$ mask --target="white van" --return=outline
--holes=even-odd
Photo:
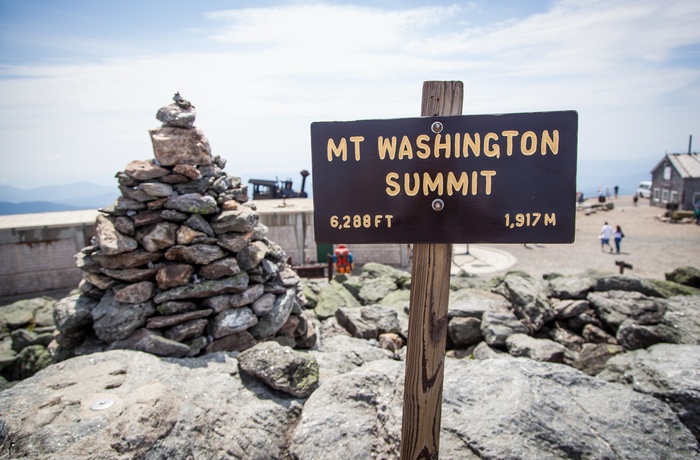
[[[652,182],[650,181],[641,181],[638,186],[637,193],[637,195],[641,198],[651,198],[651,188]]]

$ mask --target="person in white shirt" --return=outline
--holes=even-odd
[[[611,226],[609,226],[608,222],[606,222],[601,229],[600,235],[601,243],[601,249],[604,253],[606,244],[609,248],[611,253],[613,252],[613,248],[610,242],[610,240],[613,234],[613,230]]]

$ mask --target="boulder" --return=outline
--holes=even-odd
[[[667,302],[662,299],[647,296],[639,292],[633,292],[618,290],[603,292],[593,292],[588,295],[588,299],[591,305],[599,317],[611,331],[616,331],[620,324],[627,319],[632,319],[641,324],[658,324],[663,316],[667,307]]]
[[[578,369],[586,374],[593,376],[602,371],[605,365],[610,358],[625,351],[621,345],[603,344],[605,343],[598,344],[584,343],[576,359],[572,364],[574,368]]]
[[[58,340],[61,345],[70,348],[77,346],[83,341],[89,332],[93,323],[92,312],[99,302],[96,300],[84,295],[76,294],[62,298],[56,303],[54,311],[54,318],[56,325],[60,332]]]
[[[208,140],[202,132],[196,128],[188,129],[184,129],[176,127],[162,127],[148,130],[151,136],[155,158],[162,166],[172,166],[178,164],[207,165],[212,164],[211,149]]]
[[[155,313],[155,307],[149,302],[138,304],[132,304],[122,303],[117,300],[113,294],[107,292],[91,312],[93,320],[93,328],[95,333],[100,340],[107,342],[111,342],[126,338],[137,329],[145,325],[147,318]]]
[[[594,291],[634,291],[649,296],[666,298],[678,295],[700,295],[700,290],[694,288],[670,281],[648,279],[644,279],[631,275],[615,275],[599,278],[594,287]]]
[[[585,299],[589,291],[592,291],[595,284],[595,280],[589,277],[583,276],[561,276],[548,279],[549,290],[550,296],[559,299]]]
[[[483,334],[481,328],[481,320],[473,317],[455,317],[450,319],[448,325],[448,335],[455,348],[462,348],[476,344],[483,340]]]
[[[700,345],[688,345],[658,344],[642,350],[622,354],[612,357],[598,375],[603,380],[625,384],[635,391],[653,396],[669,405],[696,438],[700,440]]]
[[[548,339],[537,339],[524,334],[515,334],[510,336],[506,340],[506,346],[510,354],[516,357],[526,357],[538,361],[555,362],[560,363],[564,362],[567,350],[563,345]]]
[[[389,277],[380,277],[378,278],[367,278],[362,284],[358,294],[359,299],[366,305],[376,303],[387,296],[391,292],[397,290],[397,286],[394,280]]]
[[[96,219],[96,240],[101,252],[106,255],[117,255],[135,250],[138,246],[138,242],[132,238],[122,234],[116,230],[112,221],[102,215],[98,215]]]
[[[372,305],[356,308],[341,308],[336,311],[335,315],[339,324],[347,330],[354,337],[365,339],[378,339],[379,335],[383,333],[396,333],[401,332],[401,325],[399,321],[397,312],[391,308],[378,305]]]
[[[531,333],[538,331],[547,322],[555,318],[555,316],[547,297],[547,286],[540,281],[526,274],[518,272],[513,272],[506,274],[500,285],[493,290],[502,295],[511,302],[513,310],[518,318],[527,326]]]
[[[262,339],[272,337],[287,321],[295,305],[298,306],[294,290],[288,289],[284,295],[278,296],[269,312],[259,318],[259,321],[248,331],[257,339]]]
[[[528,328],[512,313],[499,313],[487,311],[483,315],[481,322],[481,329],[484,340],[488,345],[495,346],[505,346],[507,338],[514,334],[525,334],[529,332]]]
[[[484,290],[471,288],[465,288],[451,291],[449,297],[448,318],[461,317],[471,317],[480,319],[485,311],[489,311],[499,313],[506,313],[511,312],[511,303],[502,295]]]
[[[260,380],[270,387],[299,398],[305,398],[309,396],[318,388],[319,378],[319,366],[315,359],[307,354],[301,353],[280,345],[275,342],[271,341],[260,343],[249,349],[242,352],[238,357],[240,370]]]
[[[367,279],[388,277],[395,283],[398,288],[405,289],[409,287],[411,276],[409,272],[386,265],[374,262],[368,262],[362,266],[362,277]]]
[[[335,280],[331,280],[327,285],[323,287],[318,297],[317,305],[314,310],[318,318],[322,320],[334,316],[336,311],[340,308],[355,308],[360,306],[358,300],[340,283]]]
[[[665,274],[665,280],[697,288],[700,288],[700,270],[695,267],[688,266],[686,267],[681,267],[677,268],[671,272]]]
[[[348,456],[359,459],[383,458],[388,459],[398,459],[401,436],[401,420],[403,397],[403,363],[392,361],[383,360],[372,362],[353,371],[328,379],[306,401],[299,423],[293,431],[289,450],[292,458],[303,459],[328,459]]]
[[[11,363],[2,370],[2,376],[9,381],[14,381],[26,379],[30,377],[51,364],[52,360],[51,356],[45,347],[39,344],[27,346],[17,353]]]
[[[131,351],[111,351],[102,353],[77,357],[50,367],[34,377],[23,381],[0,394],[0,416],[4,437],[11,432],[12,447],[11,458],[121,459],[134,458],[244,458],[253,460],[288,459],[287,449],[281,440],[285,439],[290,426],[295,426],[302,407],[295,399],[273,390],[256,379],[241,380],[236,359],[225,353],[211,353],[200,358],[160,359],[149,354]],[[0,456],[6,455],[9,444],[0,442]]]

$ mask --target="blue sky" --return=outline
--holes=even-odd
[[[247,178],[284,178],[311,167],[309,124],[315,121],[418,117],[423,80],[462,80],[465,88],[464,114],[477,114],[569,110],[579,111],[579,161],[632,160],[650,164],[667,152],[686,152],[690,134],[700,146],[700,5],[697,0],[606,0],[430,2],[426,1],[286,1],[95,1],[1,0],[0,13],[0,183],[25,188],[82,181],[113,185],[115,173],[132,160],[153,158],[147,129],[159,126],[154,114],[178,91],[198,108],[197,125],[207,134],[214,153],[228,159],[227,172]]]

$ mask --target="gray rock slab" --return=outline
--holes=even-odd
[[[511,303],[502,295],[479,289],[466,288],[450,292],[448,314],[448,318],[459,317],[471,317],[480,319],[485,311],[490,311],[500,313],[505,313],[510,312]]]
[[[210,327],[210,334],[216,339],[232,334],[245,331],[254,326],[258,323],[258,318],[250,308],[245,307],[223,311],[211,320]]]
[[[494,291],[500,293],[511,302],[512,307],[516,314],[529,329],[533,333],[537,331],[547,322],[554,319],[555,315],[547,297],[548,291],[548,287],[543,281],[519,272],[507,273],[502,282]]]
[[[506,346],[510,354],[516,357],[527,357],[533,360],[551,362],[562,363],[566,354],[566,349],[563,345],[548,339],[539,339],[523,334],[515,334],[510,336],[506,340]]]
[[[293,458],[304,459],[330,459],[343,457],[361,459],[381,458],[386,459],[398,459],[401,436],[401,422],[403,390],[403,363],[395,361],[381,360],[355,370],[327,380],[307,400],[299,423],[293,431],[290,452]]]
[[[646,349],[622,354],[612,357],[598,375],[600,379],[624,384],[636,391],[653,396],[667,403],[678,415],[681,420],[696,437],[700,440],[700,345],[657,344]]]
[[[602,292],[593,292],[588,295],[588,300],[600,319],[613,331],[617,331],[617,328],[627,319],[632,319],[641,324],[658,324],[666,311],[667,303],[664,299],[650,297],[638,292],[632,292],[617,290]]]
[[[218,235],[231,232],[240,233],[245,233],[252,232],[259,220],[259,217],[255,211],[245,206],[241,206],[233,210],[224,210],[210,221],[211,226],[214,232]]]
[[[304,398],[309,396],[318,388],[319,378],[319,367],[317,361],[309,354],[296,351],[289,347],[282,346],[273,341],[260,343],[249,349],[242,352],[238,357],[240,369],[244,372],[260,380],[272,388],[297,397]]]
[[[552,297],[559,299],[585,299],[588,292],[592,291],[596,281],[592,278],[583,276],[562,276],[549,279],[548,281],[549,287],[549,292]]]
[[[440,442],[440,459],[469,459],[538,460],[546,458],[636,458],[697,459],[699,454],[697,441],[668,406],[656,399],[585,375],[567,366],[519,359],[446,360]],[[295,458],[337,458],[337,448],[355,454],[355,458],[398,459],[403,399],[402,393],[404,368],[401,362],[383,360],[370,363],[350,372],[338,375],[323,383],[307,400],[299,423],[293,433],[290,451]]]
[[[92,325],[93,321],[92,312],[99,302],[86,296],[77,294],[60,299],[56,304],[54,311],[54,319],[57,327],[62,337],[61,344],[70,348],[79,345],[84,339]]]
[[[111,351],[75,358],[50,367],[0,394],[0,416],[14,443],[11,458],[101,459],[163,458],[181,460],[189,458],[235,458],[255,460],[288,459],[287,449],[282,441],[290,427],[297,422],[301,408],[297,399],[283,396],[254,379],[240,380],[237,360],[227,353],[213,353],[201,358],[163,359],[144,353],[128,351]],[[0,457],[7,454],[4,444],[0,449]]]
[[[501,313],[488,311],[483,314],[481,322],[481,328],[484,339],[487,344],[493,346],[504,346],[508,337],[514,334],[524,334],[528,333],[528,328],[512,313]]]
[[[344,288],[342,284],[334,280],[322,287],[318,297],[317,304],[314,310],[318,318],[322,320],[334,316],[337,309],[344,307],[359,307],[360,303],[348,290]]]
[[[296,292],[292,289],[288,289],[286,293],[277,297],[270,311],[259,319],[259,321],[248,330],[256,339],[262,339],[273,336],[286,322],[296,304]]]
[[[127,337],[137,329],[146,324],[147,318],[157,312],[151,302],[139,304],[128,304],[117,301],[112,293],[108,291],[91,312],[93,320],[93,328],[95,333],[99,339],[105,342],[113,342]]]
[[[399,288],[406,288],[410,284],[411,274],[407,271],[401,270],[387,265],[374,262],[368,262],[362,266],[362,276],[365,278],[371,278],[388,277],[392,279]]]
[[[222,258],[226,256],[226,254],[222,248],[217,245],[201,244],[195,244],[190,246],[180,245],[173,246],[165,252],[165,256],[168,260],[177,261],[181,261],[192,264],[198,264],[205,265]]]
[[[241,292],[247,288],[248,284],[248,274],[244,272],[233,277],[229,277],[217,280],[207,280],[202,282],[174,288],[160,293],[153,298],[156,303],[161,303],[172,300],[193,299],[211,297],[221,294]]]
[[[164,204],[165,209],[174,210],[191,214],[200,214],[205,215],[215,213],[217,210],[217,206],[216,202],[211,196],[198,193],[185,193],[185,194],[170,197]]]
[[[162,127],[149,130],[151,137],[155,157],[161,165],[167,166],[171,166],[179,164],[208,165],[212,164],[211,148],[208,141],[203,132],[196,128],[188,129],[184,129],[176,127]]]
[[[401,332],[401,324],[399,320],[397,311],[389,307],[385,307],[380,305],[370,305],[357,308],[341,308],[336,311],[335,315],[339,324],[347,330],[354,337],[366,339],[377,339],[380,334],[388,332],[396,333]]]
[[[336,375],[352,371],[365,364],[373,361],[391,359],[394,355],[387,350],[378,347],[371,344],[368,341],[343,335],[325,337],[320,343],[319,349],[309,351],[310,354],[316,358],[320,366],[320,381],[322,382]]]
[[[445,372],[440,459],[461,459],[473,452],[481,459],[555,459],[588,458],[671,459],[698,458],[698,444],[667,405],[652,397],[642,397],[620,386],[589,377],[567,366],[520,358],[505,360],[447,360]]]
[[[132,251],[138,248],[138,242],[132,238],[122,234],[116,230],[112,221],[100,214],[96,219],[96,234],[97,244],[103,254],[110,255],[116,255]]]
[[[376,303],[385,297],[391,292],[397,290],[397,286],[394,280],[389,277],[381,277],[379,278],[370,278],[365,280],[360,287],[358,295],[359,299],[365,304],[371,304]]]

